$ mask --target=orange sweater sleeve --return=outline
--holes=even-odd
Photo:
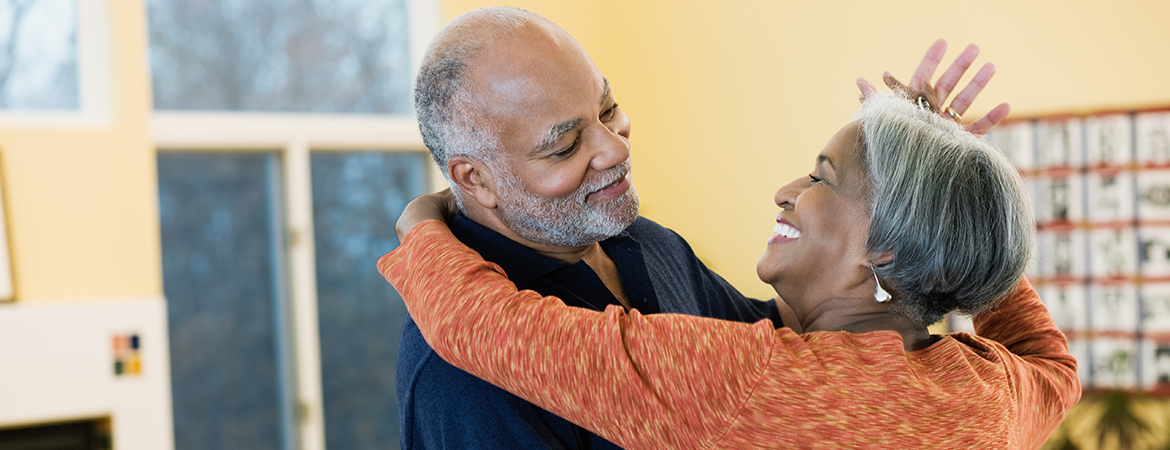
[[[516,291],[514,284],[502,277],[503,271],[457,241],[439,221],[430,221],[414,226],[402,246],[378,261],[379,270],[401,293],[422,334],[435,351],[448,362],[627,448],[702,448],[726,429],[766,368],[774,328],[766,320],[753,325],[669,314],[647,316],[612,305],[603,312],[567,307],[556,297],[543,298],[534,291]],[[698,382],[718,378],[720,383]]]
[[[997,342],[1003,346],[1002,356],[1006,364],[1012,364],[1016,370],[1008,371],[1017,398],[1014,403],[1026,409],[1019,414],[1021,430],[1040,429],[1055,430],[1067,411],[1080,399],[1081,387],[1077,373],[1077,362],[1068,351],[1067,339],[1058,328],[1030,283],[1025,278],[1016,290],[1008,295],[997,309],[973,318],[978,336]],[[1042,440],[1025,442],[1026,448],[1039,448],[1047,437],[1034,435]],[[1020,436],[1030,436],[1025,431]]]
[[[786,328],[775,330],[767,321],[750,325],[674,314],[643,315],[612,306],[603,312],[567,307],[558,299],[516,289],[500,269],[457,241],[439,220],[416,225],[400,248],[378,260],[379,271],[399,290],[427,342],[446,361],[627,448],[769,448],[786,445],[827,448],[873,445],[889,448],[917,448],[944,443],[975,448],[1035,448],[1046,439],[1079,395],[1074,361],[1035,293],[1026,282],[999,310],[976,320],[986,338],[964,335],[948,339],[920,352],[904,352],[896,332],[797,334]],[[987,340],[1003,339],[1006,346]]]

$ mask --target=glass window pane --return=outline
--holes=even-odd
[[[316,152],[311,155],[320,340],[327,449],[399,449],[399,426],[395,388],[395,369],[398,345],[406,310],[396,291],[374,268],[377,258],[399,245],[393,227],[408,201],[426,190],[426,155],[418,153],[364,152]]]
[[[79,110],[79,84],[77,38],[77,0],[7,0],[0,3],[0,109],[13,110]]]
[[[167,301],[176,450],[226,449],[282,449],[281,368],[280,309],[276,306],[281,294],[278,221],[274,205],[279,205],[278,157],[274,154],[159,153],[159,206],[162,239],[164,290]]]
[[[405,0],[368,1],[357,0],[148,0],[154,99],[156,109],[179,110],[279,111],[296,112],[409,114],[411,110],[411,80]]]

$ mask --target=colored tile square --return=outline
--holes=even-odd
[[[1054,283],[1041,288],[1042,292],[1041,298],[1059,328],[1065,331],[1085,331],[1088,327],[1088,317],[1086,299],[1086,289],[1084,285],[1079,283]]]
[[[1162,112],[1152,112],[1150,113],[1140,113],[1136,115],[1135,122],[1137,159],[1139,163],[1147,165],[1164,165],[1170,163],[1170,113]]]
[[[1035,128],[1039,150],[1040,164],[1044,167],[1080,167],[1084,164],[1082,140],[1082,120],[1074,117],[1069,119],[1043,120],[1037,123]]]
[[[1137,368],[1136,363],[1138,346],[1136,340],[1120,338],[1099,338],[1091,341],[1090,345],[1091,351],[1093,377],[1092,382],[1094,387],[1109,389],[1124,389],[1134,387],[1137,383]]]
[[[1094,166],[1125,166],[1131,162],[1133,151],[1132,122],[1129,114],[1113,114],[1108,115],[1089,117],[1085,122],[1085,141],[1088,163]]]
[[[988,138],[1012,161],[1015,166],[1022,170],[1031,170],[1036,167],[1033,131],[1033,125],[1029,122],[1019,122],[1014,124],[1005,125],[998,127],[988,134]]]

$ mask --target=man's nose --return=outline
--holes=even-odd
[[[596,137],[598,141],[597,151],[591,163],[592,167],[597,170],[603,170],[608,169],[629,159],[631,154],[630,145],[628,138],[616,132],[604,127],[600,127],[596,132]]]

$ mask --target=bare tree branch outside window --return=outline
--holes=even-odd
[[[148,0],[155,109],[168,110],[283,111],[292,112],[410,114],[410,72],[407,19],[403,0]]]
[[[2,0],[0,4],[0,110],[79,110],[79,92],[77,42],[77,0]]]

